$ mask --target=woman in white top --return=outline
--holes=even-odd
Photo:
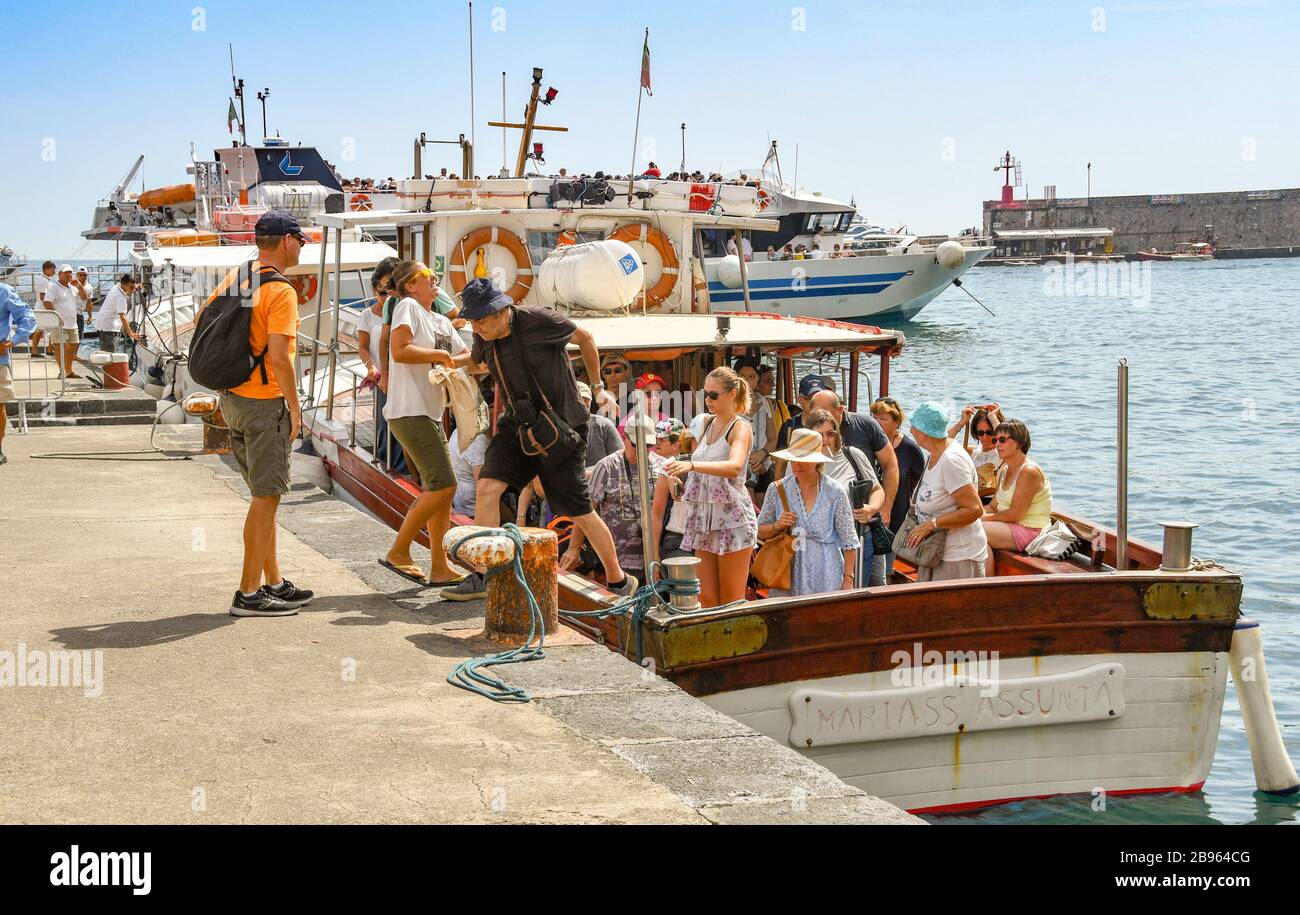
[[[392,313],[387,401],[384,412],[394,437],[400,442],[409,464],[419,471],[423,492],[408,511],[391,549],[381,564],[408,579],[427,586],[444,587],[457,584],[467,576],[449,566],[442,546],[443,536],[450,526],[450,510],[457,482],[441,425],[446,405],[444,391],[428,379],[431,365],[457,366],[453,357],[468,350],[450,321],[432,308],[438,294],[431,270],[419,261],[404,261],[394,271],[393,290],[400,299]],[[410,555],[410,545],[426,525],[432,552],[431,575],[426,580]]]
[[[908,544],[914,547],[942,528],[947,531],[945,547],[940,563],[934,567],[917,569],[918,582],[984,577],[989,546],[981,520],[983,508],[978,492],[977,474],[972,459],[962,446],[948,437],[949,421],[947,410],[937,402],[923,402],[915,408],[910,418],[913,438],[927,454],[926,466],[916,491],[916,509],[921,522],[909,535]]]

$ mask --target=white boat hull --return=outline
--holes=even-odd
[[[955,811],[1014,800],[1065,794],[1113,794],[1197,790],[1205,782],[1213,760],[1229,666],[1226,652],[1079,655],[1001,660],[997,676],[1001,689],[985,703],[974,696],[962,721],[942,698],[958,689],[951,680],[909,703],[889,671],[764,686],[703,697],[712,707],[772,738],[795,747],[846,782],[913,812]],[[1061,698],[1072,693],[1089,699],[1088,679],[1098,677],[1097,666],[1119,667],[1120,686],[1107,689],[1105,701],[1089,706]],[[892,699],[892,711],[873,724],[869,708],[882,709]],[[1057,684],[1054,713],[1051,691],[1040,686],[1053,681]],[[911,668],[915,683],[922,682],[920,668]]]
[[[985,247],[968,247],[962,265],[949,269],[937,263],[933,249],[920,253],[887,253],[854,257],[773,261],[755,260],[746,264],[752,310],[873,324],[885,318],[910,320],[955,280],[993,251]],[[718,279],[717,260],[710,260],[706,267],[711,306],[714,311],[744,311],[744,298],[741,289],[727,287]]]

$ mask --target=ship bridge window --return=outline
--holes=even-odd
[[[735,236],[729,229],[703,228],[701,232],[703,243],[703,256],[708,257],[722,257],[727,255],[727,241]]]
[[[833,213],[818,213],[810,214],[806,223],[805,232],[809,234],[824,233],[840,233],[847,232],[854,216],[853,212]]]

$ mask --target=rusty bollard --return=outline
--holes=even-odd
[[[525,578],[541,611],[546,634],[554,633],[558,627],[558,537],[553,531],[534,528],[519,528],[523,543],[522,564]],[[525,643],[532,627],[527,597],[512,571],[507,569],[486,579],[485,624],[484,636],[496,642],[515,645]],[[443,543],[450,561],[470,567],[479,574],[514,563],[515,542],[498,529],[462,525],[447,531]],[[469,534],[497,530],[494,535],[466,540]]]

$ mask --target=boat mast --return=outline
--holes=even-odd
[[[561,132],[567,132],[569,128],[536,124],[536,116],[543,70],[535,67],[533,71],[533,78],[529,103],[526,109],[524,123],[504,122],[488,122],[488,126],[496,127],[522,129],[522,133],[516,165],[515,177],[524,177],[529,148],[533,131],[538,130]],[[549,104],[557,93],[551,88],[542,104]]]

